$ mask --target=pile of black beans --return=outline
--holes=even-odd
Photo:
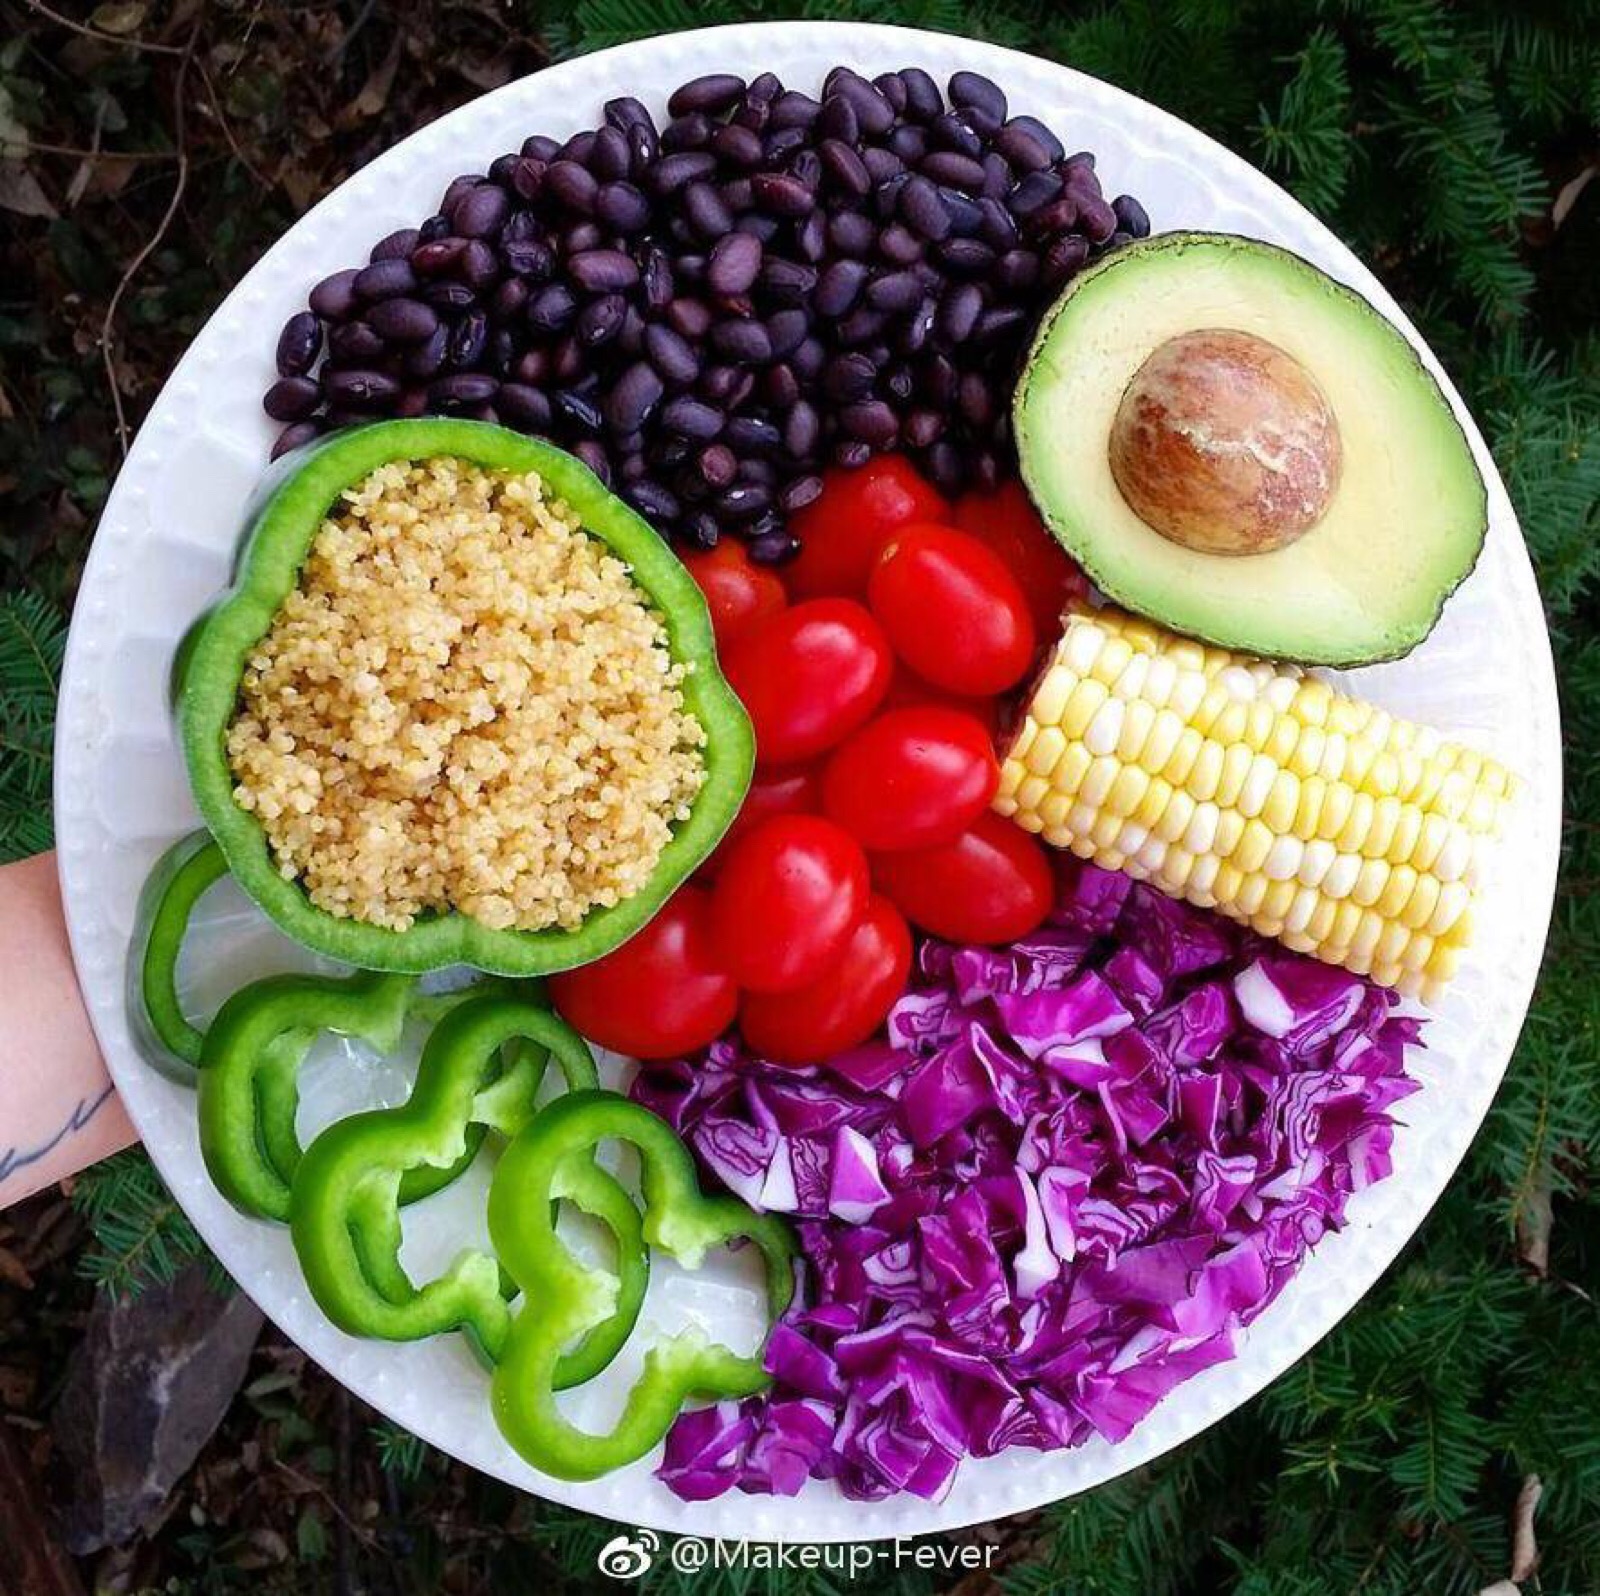
[[[1103,197],[1091,153],[1071,154],[1039,120],[1009,113],[1005,93],[982,75],[956,72],[945,93],[916,67],[867,79],[842,66],[828,73],[820,98],[787,88],[774,76],[703,75],[672,94],[664,128],[632,97],[608,102],[603,126],[561,142],[542,136],[449,185],[434,216],[382,239],[365,265],[326,277],[282,331],[266,413],[285,425],[276,454],[330,429],[390,415],[462,414],[545,436],[570,449],[661,530],[690,546],[709,547],[729,532],[748,539],[753,557],[775,564],[797,552],[787,518],[819,495],[825,465],[858,466],[879,451],[906,450],[941,490],[994,484],[1009,446],[1009,395],[1021,354],[1042,311],[1086,261],[1150,229],[1136,199]]]

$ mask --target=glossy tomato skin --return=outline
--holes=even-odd
[[[696,873],[696,879],[713,880],[738,839],[770,817],[791,814],[820,814],[822,810],[822,777],[818,765],[756,771],[735,820],[718,846]]]
[[[791,519],[790,530],[800,543],[800,554],[784,573],[789,591],[797,599],[825,596],[861,596],[865,591],[872,564],[886,536],[897,527],[918,520],[942,520],[949,514],[949,505],[902,456],[878,456],[857,469],[836,468],[825,474],[823,491],[815,502]]]
[[[788,597],[782,582],[772,570],[752,563],[744,543],[726,538],[710,551],[683,555],[683,563],[705,596],[719,650],[724,651],[764,618],[786,607]]]
[[[1030,667],[1035,641],[1033,622],[1023,590],[998,556],[969,534],[926,522],[899,529],[885,544],[869,582],[869,603],[899,658],[929,683],[963,695],[989,695],[1003,692],[1015,685]]]
[[[1014,941],[1039,927],[1050,909],[1054,894],[1054,877],[1045,847],[1012,821],[992,812],[985,812],[956,841],[928,849],[878,854],[873,859],[874,884],[921,930],[952,942],[1000,944]]]
[[[1003,482],[993,493],[969,493],[956,502],[954,525],[978,538],[1005,563],[1025,593],[1038,636],[1050,640],[1060,631],[1062,610],[1069,601],[1087,596],[1088,584],[1083,572],[1043,523],[1021,483],[1014,479]]]
[[[592,1043],[639,1058],[668,1058],[698,1049],[716,1038],[734,1020],[738,1003],[738,984],[719,962],[712,935],[710,893],[691,885],[680,888],[642,930],[609,954],[588,965],[549,977],[549,996],[560,1015]]]
[[[904,989],[912,957],[912,939],[904,917],[885,897],[874,894],[839,960],[818,981],[797,991],[779,994],[746,994],[740,1009],[740,1025],[746,1044],[754,1053],[778,1063],[798,1065],[823,1061],[863,1042],[877,1030]]]
[[[949,708],[926,706],[884,712],[846,739],[831,755],[823,779],[825,812],[871,850],[895,851],[929,847],[955,840],[987,808],[999,785],[999,767],[986,726],[977,718]]]
[[[866,721],[883,699],[892,673],[892,655],[883,629],[862,604],[846,599],[815,599],[787,609],[757,624],[723,656],[725,675],[750,715],[756,734],[758,764],[768,768],[803,763],[830,748]]]
[[[756,992],[788,992],[811,984],[839,958],[865,908],[870,889],[867,857],[848,831],[821,816],[785,815],[771,818],[752,829],[733,846],[718,877],[712,900],[712,931],[720,961],[744,990]]]

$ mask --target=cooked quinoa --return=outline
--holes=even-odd
[[[685,820],[705,778],[703,726],[684,707],[685,665],[669,656],[665,624],[623,564],[537,476],[490,471],[453,458],[387,464],[343,495],[320,527],[296,587],[248,661],[227,743],[239,804],[259,817],[282,875],[300,881],[314,903],[330,913],[400,930],[424,914],[455,909],[493,928],[575,927],[592,910],[628,899],[649,881],[675,824]]]

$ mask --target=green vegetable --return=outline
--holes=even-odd
[[[200,830],[180,840],[160,858],[141,892],[128,968],[129,1011],[134,1030],[148,1058],[160,1068],[190,1084],[201,1053],[203,1034],[185,1015],[176,988],[176,967],[195,906],[208,888],[228,872],[225,859],[208,832]]]
[[[243,1212],[287,1222],[291,1184],[303,1155],[296,1129],[299,1070],[315,1038],[324,1031],[358,1038],[382,1054],[394,1050],[409,1013],[428,1018],[483,993],[484,983],[432,997],[418,993],[416,976],[359,971],[348,976],[280,975],[259,980],[234,993],[218,1012],[201,1045],[197,1078],[200,1145],[207,1168],[220,1191]],[[400,1200],[409,1203],[440,1189],[469,1164],[483,1138],[483,1126],[474,1126],[458,1162],[445,1170],[417,1170],[401,1185]]]
[[[793,1243],[786,1225],[771,1215],[756,1213],[735,1197],[701,1195],[689,1151],[668,1125],[648,1110],[611,1092],[581,1091],[561,1097],[542,1110],[505,1150],[496,1169],[489,1200],[490,1234],[502,1264],[521,1289],[525,1306],[512,1325],[493,1377],[493,1408],[506,1439],[536,1468],[563,1479],[593,1479],[638,1459],[658,1444],[687,1399],[742,1397],[767,1387],[760,1351],[745,1358],[693,1328],[651,1347],[614,1429],[597,1435],[571,1425],[554,1401],[563,1345],[617,1322],[610,1282],[578,1262],[554,1231],[550,1198],[567,1198],[586,1208],[587,1156],[599,1142],[611,1138],[634,1146],[640,1157],[644,1239],[694,1270],[709,1249],[740,1237],[753,1241],[764,1255],[769,1313],[774,1322],[788,1307],[793,1291]]]
[[[718,668],[708,612],[696,583],[649,525],[607,492],[583,464],[546,443],[494,426],[462,420],[396,420],[340,432],[294,460],[287,473],[271,477],[245,543],[234,587],[185,639],[177,667],[177,713],[195,801],[241,886],[287,933],[306,946],[362,969],[420,972],[460,963],[507,975],[528,976],[571,967],[595,959],[636,932],[712,849],[738,810],[753,767],[754,747],[748,720]],[[225,741],[246,661],[292,590],[323,518],[340,493],[389,461],[457,457],[490,469],[537,473],[627,565],[663,618],[672,655],[692,667],[682,689],[686,706],[705,728],[707,777],[688,820],[676,829],[647,888],[616,905],[593,911],[576,930],[496,930],[457,912],[430,916],[402,932],[332,915],[313,905],[297,882],[280,874],[259,821],[236,803]]]
[[[468,1248],[437,1278],[415,1287],[398,1263],[401,1234],[398,1206],[407,1176],[419,1170],[453,1170],[465,1155],[469,1128],[480,1125],[513,1135],[532,1120],[546,1057],[554,1057],[570,1089],[586,1100],[612,1101],[612,1094],[595,1091],[595,1065],[586,1043],[549,1011],[531,1002],[493,994],[465,1003],[439,1022],[425,1048],[412,1094],[403,1106],[357,1114],[328,1128],[308,1147],[294,1181],[290,1206],[291,1235],[311,1292],[330,1320],[349,1333],[408,1341],[459,1327],[468,1332],[490,1359],[501,1355],[511,1323],[498,1264],[490,1254]],[[574,1268],[588,1301],[597,1295],[606,1305],[557,1343],[547,1375],[556,1387],[582,1382],[604,1368],[630,1334],[648,1282],[648,1256],[637,1212],[621,1186],[580,1152],[564,1169],[561,1188],[533,1198],[528,1224],[555,1234],[550,1197],[563,1195],[608,1225],[616,1247],[616,1274]],[[561,1317],[561,1293],[534,1292],[519,1319],[531,1323]],[[521,1038],[538,1044],[538,1058],[524,1054],[497,1076],[495,1055]],[[561,1356],[565,1343],[582,1335],[576,1346]]]

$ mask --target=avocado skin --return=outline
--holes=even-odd
[[[241,887],[294,941],[341,962],[372,970],[419,973],[460,964],[506,976],[535,977],[593,961],[637,932],[714,848],[738,812],[754,768],[754,735],[746,713],[720,671],[708,610],[698,587],[662,538],[579,461],[550,444],[489,423],[428,418],[388,421],[335,433],[275,463],[254,499],[232,586],[185,634],[174,662],[174,696],[179,735],[196,804]],[[493,470],[537,473],[630,568],[635,580],[662,614],[673,656],[693,666],[682,688],[687,708],[705,726],[707,778],[689,816],[669,841],[648,886],[616,906],[593,911],[576,930],[498,931],[457,912],[430,916],[402,932],[332,915],[312,904],[298,884],[279,875],[261,824],[235,802],[225,743],[246,661],[293,587],[323,517],[340,492],[387,462],[453,456]]]
[[[1462,426],[1440,386],[1407,337],[1363,296],[1289,249],[1241,235],[1199,230],[1162,233],[1131,243],[1097,261],[1074,278],[1042,318],[1025,360],[1013,400],[1013,421],[1021,478],[1046,526],[1106,595],[1125,607],[1207,643],[1310,665],[1353,667],[1382,663],[1407,656],[1433,631],[1450,597],[1475,569],[1488,534],[1487,489]],[[1132,273],[1137,280],[1139,260],[1199,258],[1213,265],[1231,252],[1279,264],[1290,278],[1316,284],[1329,300],[1343,302],[1356,327],[1366,317],[1392,340],[1391,354],[1402,354],[1407,377],[1438,402],[1431,418],[1457,444],[1475,490],[1461,551],[1441,576],[1413,595],[1418,605],[1392,639],[1345,645],[1308,633],[1290,645],[1262,646],[1225,616],[1211,622],[1191,614],[1176,622],[1145,581],[1130,587],[1126,579],[1109,566],[1099,530],[1058,503],[1045,469],[1052,450],[1060,451],[1062,439],[1036,439],[1029,407],[1044,379],[1042,354],[1049,349],[1060,320],[1111,272]],[[1220,556],[1248,581],[1247,563],[1255,556]],[[1068,447],[1087,449],[1090,440],[1071,439]],[[1106,463],[1105,478],[1117,493]]]

